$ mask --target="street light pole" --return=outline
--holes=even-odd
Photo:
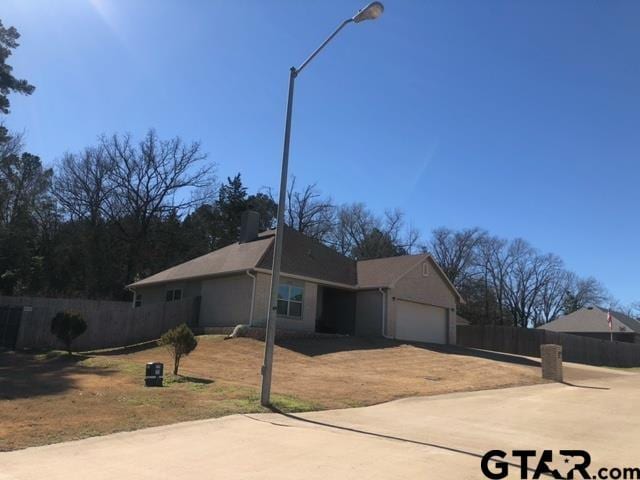
[[[279,198],[277,214],[277,220],[271,283],[270,306],[267,316],[267,321],[265,335],[265,344],[264,361],[262,369],[261,405],[266,406],[270,405],[270,396],[274,345],[275,341],[277,309],[277,300],[283,243],[284,217],[288,171],[288,163],[290,140],[294,87],[297,70],[291,66],[289,79],[288,100],[286,114],[285,132],[281,173]]]
[[[267,314],[267,322],[266,326],[264,360],[261,373],[262,373],[261,404],[268,407],[271,403],[270,399],[277,314],[278,290],[280,279],[280,275],[283,244],[284,218],[287,185],[293,100],[295,80],[298,75],[325,46],[349,23],[359,23],[366,20],[372,20],[378,18],[384,11],[383,5],[377,1],[369,4],[358,12],[355,16],[344,21],[338,27],[298,68],[291,67],[290,72],[283,152],[275,241],[273,258],[269,308]]]

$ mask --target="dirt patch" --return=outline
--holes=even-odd
[[[221,416],[233,413],[262,411],[259,402],[260,373],[264,344],[254,339],[242,338],[225,341],[220,336],[201,336],[198,349],[181,362],[181,378],[168,377],[164,388],[144,388],[144,363],[148,361],[163,361],[168,372],[171,361],[163,348],[134,349],[95,353],[69,359],[63,355],[36,355],[0,353],[0,451],[183,421]],[[273,390],[277,406],[286,411],[296,411],[369,405],[407,396],[427,395],[540,383],[539,368],[534,364],[518,364],[508,358],[483,358],[463,349],[401,344],[393,341],[340,338],[336,339],[307,339],[282,341],[275,350]]]

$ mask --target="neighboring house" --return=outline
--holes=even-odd
[[[611,336],[608,323],[608,314],[609,310],[601,307],[584,307],[570,314],[562,316],[538,328],[557,332],[568,333],[595,338],[609,340]],[[640,343],[640,321],[632,318],[620,312],[611,311],[613,339],[617,341],[633,342]]]
[[[382,336],[411,341],[455,344],[456,326],[456,303],[462,299],[440,268],[428,254],[403,256],[363,261],[355,261],[292,229],[285,227],[279,296],[277,327],[283,329],[367,336]],[[269,301],[271,272],[275,231],[258,232],[256,212],[246,212],[243,217],[239,242],[163,271],[127,286],[134,292],[134,307],[149,303],[190,300],[199,301],[198,325],[202,327],[226,327],[241,324],[262,327],[266,324]]]

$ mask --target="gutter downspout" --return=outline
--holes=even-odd
[[[133,289],[127,286],[125,289],[133,293],[132,306],[132,308],[135,308],[135,305],[137,294],[136,290]]]
[[[384,289],[382,288],[377,289],[382,296],[382,329],[381,333],[384,338],[389,339],[393,339],[393,337],[388,336],[386,333],[387,310],[386,305],[386,293]]]
[[[253,318],[254,310],[255,297],[256,283],[256,275],[252,274],[250,270],[248,270],[245,272],[251,279],[252,277],[252,289],[251,302],[249,320],[249,327],[252,327]]]

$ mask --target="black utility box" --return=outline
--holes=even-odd
[[[150,362],[146,364],[145,381],[145,385],[148,387],[156,386],[161,388],[163,385],[163,363],[155,362]]]

